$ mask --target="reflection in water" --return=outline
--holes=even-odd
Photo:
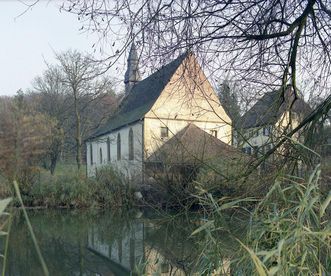
[[[165,222],[157,218],[145,217],[135,219],[134,214],[117,215],[106,213],[102,213],[58,211],[35,211],[29,213],[31,221],[51,275],[141,275],[153,275],[156,271],[158,275],[194,275],[199,262],[202,242],[189,236],[198,225],[178,218]],[[27,227],[21,214],[17,214],[13,224],[11,233],[6,275],[21,276],[30,275],[37,276],[42,274]]]

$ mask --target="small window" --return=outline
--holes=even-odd
[[[90,160],[91,166],[93,163],[93,147],[91,142],[90,144]]]
[[[264,127],[263,130],[263,135],[268,136],[270,136],[271,132],[271,126],[266,126],[268,127]]]
[[[265,146],[265,153],[266,153],[271,150],[271,145],[269,144]]]
[[[253,149],[254,156],[257,157],[258,156],[259,150],[258,146],[254,146]]]
[[[117,160],[121,160],[121,138],[120,133],[118,133],[117,140]]]
[[[169,273],[170,269],[170,267],[169,263],[161,263],[161,267],[159,268],[161,268],[161,272],[162,274],[165,273]]]
[[[263,135],[265,136],[269,136],[270,134],[270,126],[266,127],[263,127]]]
[[[104,163],[103,162],[102,149],[101,147],[99,151],[100,164]]]
[[[211,130],[211,135],[217,138],[218,134],[217,130]]]
[[[251,147],[247,147],[246,149],[246,153],[250,155],[252,154],[252,152]]]
[[[130,127],[128,140],[129,144],[129,160],[134,160],[134,140],[132,127],[131,129]]]
[[[107,161],[110,162],[111,160],[111,152],[110,143],[110,139],[108,136],[107,141]]]
[[[161,127],[161,138],[165,138],[169,136],[169,132],[168,127]]]

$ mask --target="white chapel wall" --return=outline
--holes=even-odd
[[[151,109],[145,116],[145,127],[144,131],[145,147],[145,152],[147,157],[155,151],[166,139],[160,139],[161,126],[167,126],[169,129],[169,139],[171,137],[190,123],[192,123],[209,133],[217,131],[217,138],[226,143],[231,145],[232,137],[232,122],[221,105],[219,100],[216,94],[205,75],[193,56],[190,56],[177,70]]]
[[[135,124],[123,127],[106,135],[101,136],[86,144],[87,148],[87,175],[90,177],[95,175],[97,170],[105,166],[111,166],[126,177],[130,178],[130,179],[135,177],[140,178],[142,171],[142,130],[143,122],[137,122]],[[134,156],[133,160],[129,160],[129,132],[132,128],[133,136],[133,149]],[[117,157],[117,142],[118,134],[120,134],[121,146],[121,154],[119,161]],[[108,137],[110,142],[110,161],[108,161],[108,148],[107,143]],[[91,144],[92,146],[92,158],[93,163],[91,163]],[[101,149],[102,154],[99,153]],[[136,180],[140,182],[140,179]]]

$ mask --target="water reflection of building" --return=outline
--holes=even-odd
[[[186,275],[183,270],[172,263],[156,249],[151,245],[147,245],[146,240],[145,231],[153,231],[153,226],[148,223],[146,227],[144,222],[136,222],[131,224],[129,229],[122,229],[122,235],[117,235],[114,238],[110,237],[107,238],[105,233],[98,231],[99,228],[92,226],[88,233],[88,248],[95,253],[106,258],[123,269],[123,273],[137,272],[141,272],[147,275],[151,275],[156,272],[160,275],[181,275]]]
[[[74,213],[53,211],[47,214],[43,211],[30,214],[30,218],[46,263],[51,275],[71,276],[76,275],[88,276],[145,275],[197,275],[196,271],[200,269],[195,266],[201,257],[202,244],[199,238],[189,238],[193,230],[198,226],[190,220],[177,218],[169,221],[164,218],[156,217],[156,219],[144,218],[134,219],[129,216],[118,216],[106,214]],[[17,216],[14,221],[10,237],[10,246],[8,250],[6,276],[30,276],[43,275],[38,257],[33,249],[33,245],[23,216]],[[230,248],[233,253],[233,244],[230,244],[221,249]],[[3,250],[4,244],[0,244],[0,250]],[[225,275],[223,272],[215,275]]]
[[[144,223],[133,223],[130,227],[130,229],[124,229],[127,231],[123,231],[123,234],[119,233],[114,238],[110,237],[109,238],[105,237],[105,233],[100,232],[97,227],[91,227],[88,233],[88,248],[101,255],[109,259],[120,266],[129,271],[134,271],[139,262],[144,259]]]

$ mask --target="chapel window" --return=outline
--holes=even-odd
[[[103,162],[102,149],[101,147],[99,151],[100,164],[104,163]]]
[[[108,136],[107,141],[107,161],[110,162],[111,160],[111,152],[110,143],[110,139]]]
[[[128,139],[129,141],[128,140],[129,144],[128,142],[129,146],[129,160],[134,160],[134,140],[132,127],[131,129],[130,127]]]
[[[117,160],[121,160],[121,138],[120,133],[118,133],[117,140]]]
[[[169,131],[168,127],[161,127],[161,138],[167,138],[169,135]]]
[[[90,144],[90,163],[92,166],[93,162],[93,147],[91,142]]]

